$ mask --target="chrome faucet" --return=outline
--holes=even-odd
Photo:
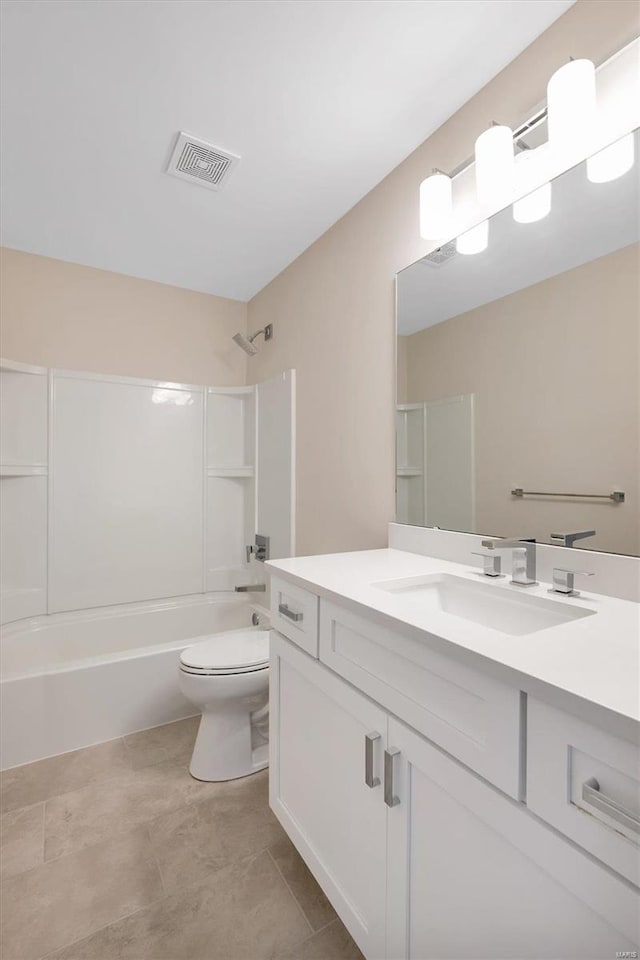
[[[558,534],[560,533],[553,533],[549,536],[552,543],[561,545],[569,548],[573,547],[574,542],[578,540],[592,537],[596,535],[596,530],[588,530],[576,532]]]
[[[487,539],[481,541],[481,545],[489,550],[512,549],[512,573],[511,582],[520,586],[531,586],[536,584],[536,541],[518,538],[510,538],[508,539]]]

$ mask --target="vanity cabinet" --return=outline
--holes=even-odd
[[[638,744],[616,736],[530,696],[528,701],[527,766],[527,803],[531,810],[604,863],[636,885],[640,885],[640,759]]]
[[[271,582],[271,626],[313,657],[318,657],[318,634],[319,598],[312,593],[300,587],[274,577]]]
[[[617,951],[637,951],[637,896],[623,884],[524,810],[522,804],[514,802],[465,769],[401,722],[389,717],[388,736],[391,751],[395,748],[394,793],[398,802],[388,810],[387,901],[387,960],[552,960],[601,960],[615,957]]]
[[[522,698],[518,689],[433,651],[422,640],[405,634],[399,629],[390,629],[324,598],[320,604],[319,656],[321,661],[405,722],[514,798],[519,799],[523,791],[522,762]]]
[[[638,892],[526,811],[524,804],[506,796],[279,634],[271,634],[271,712],[270,805],[368,960],[553,960],[595,960],[638,949]]]
[[[381,708],[338,678],[277,633],[272,633],[270,669],[270,805],[367,958],[385,957],[386,843],[386,807],[382,799],[383,760],[386,737],[387,715]],[[366,753],[370,760],[369,787],[365,781]]]

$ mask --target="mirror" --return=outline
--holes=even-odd
[[[622,554],[640,555],[639,469],[640,303],[639,261],[640,219],[638,163],[638,130],[634,139],[636,162],[626,174],[606,183],[590,183],[584,162],[551,182],[551,211],[533,224],[515,222],[511,205],[490,219],[488,247],[474,256],[458,253],[454,240],[407,268],[397,276],[397,521],[494,536],[516,536]],[[595,530],[595,535],[569,543],[566,535]]]

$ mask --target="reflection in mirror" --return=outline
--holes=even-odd
[[[539,542],[564,543],[575,533],[591,533],[575,541],[575,547],[640,555],[639,468],[640,424],[639,410],[640,312],[639,259],[640,219],[638,164],[611,182],[590,182],[584,162],[551,183],[551,211],[537,222],[516,223],[512,206],[490,219],[488,248],[470,257],[457,252],[453,241],[397,275],[397,520],[402,522],[497,536],[535,537]],[[640,151],[636,130],[635,155]]]

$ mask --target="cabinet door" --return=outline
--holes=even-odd
[[[270,805],[368,960],[381,960],[385,955],[386,816],[382,784],[387,721],[386,713],[277,633],[271,635],[270,702]],[[369,741],[369,786],[366,782],[367,735],[380,735]]]
[[[531,815],[525,807],[497,791],[393,718],[389,722],[389,749],[396,748],[393,791],[398,803],[388,809],[388,957],[409,960],[472,960],[531,960],[616,957],[616,952],[638,950],[638,892],[598,865]]]

